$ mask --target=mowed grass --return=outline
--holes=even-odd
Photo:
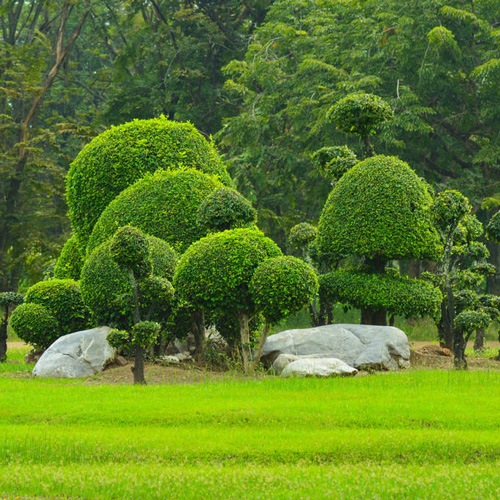
[[[184,386],[117,386],[93,385],[86,382],[0,378],[0,493],[5,497],[95,499],[220,499],[425,498],[500,498],[500,372],[432,372],[418,371],[351,378],[240,381]]]

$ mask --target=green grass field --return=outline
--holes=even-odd
[[[97,381],[47,381],[15,377],[8,373],[0,379],[0,498],[143,499],[323,499],[388,498],[492,499],[500,497],[500,372],[460,372],[416,371],[351,378],[319,380],[315,379],[236,381],[198,385],[141,387],[100,385]]]

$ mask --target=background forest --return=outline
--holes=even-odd
[[[382,96],[391,106],[395,115],[372,139],[376,153],[398,155],[438,190],[458,189],[469,197],[480,220],[488,220],[500,204],[500,3],[496,0],[409,0],[403,4],[394,0],[245,0],[210,1],[136,0],[0,0],[0,290],[24,289],[50,272],[70,229],[64,193],[66,172],[79,150],[107,127],[137,118],[151,118],[162,114],[172,119],[191,122],[204,134],[215,138],[240,192],[253,202],[259,213],[259,226],[285,248],[289,229],[300,221],[316,223],[331,187],[316,169],[312,154],[323,147],[347,144],[363,159],[364,142],[337,130],[327,114],[332,104],[351,92],[364,91]],[[500,293],[499,275],[488,277],[488,292]],[[490,246],[492,263],[500,265],[499,246]],[[420,274],[418,264],[406,263],[411,274]]]

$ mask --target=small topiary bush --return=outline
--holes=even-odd
[[[190,123],[180,123],[161,117],[149,120],[137,120],[111,128],[93,139],[79,154],[71,165],[67,180],[67,196],[70,218],[81,249],[86,247],[88,239],[97,220],[108,204],[122,191],[140,179],[147,173],[152,173],[159,169],[170,170],[185,168],[193,168],[205,173],[218,176],[225,185],[233,184],[213,144],[208,142]]]
[[[299,223],[293,227],[290,231],[289,238],[290,243],[294,249],[298,250],[306,248],[316,240],[317,234],[318,231],[316,227],[308,223]]]
[[[91,236],[87,250],[88,255],[98,246],[109,238],[122,226],[131,225],[151,235],[166,240],[178,253],[183,253],[190,244],[206,235],[206,231],[198,226],[197,222],[198,210],[201,204],[209,195],[223,186],[217,178],[192,169],[179,171],[161,171],[147,176],[125,190],[117,196],[104,211],[95,226]]]
[[[11,315],[10,324],[13,330],[19,338],[38,349],[45,349],[51,345],[60,335],[60,327],[56,319],[44,306],[33,303],[25,303],[18,306]]]
[[[249,227],[255,224],[257,219],[257,214],[250,202],[234,189],[224,187],[217,190],[208,196],[201,204],[198,211],[198,225],[206,231],[221,231],[243,227]]]
[[[110,242],[109,248],[111,259],[122,269],[126,269],[134,273],[135,276],[140,279],[148,275],[151,271],[152,265],[149,257],[150,251],[148,240],[146,236],[139,230],[130,226],[126,226],[118,230]]]
[[[59,327],[58,336],[69,334],[87,328],[89,324],[90,316],[89,311],[83,302],[79,286],[76,281],[67,279],[63,280],[53,279],[52,280],[39,282],[28,289],[25,298],[25,303],[34,303],[46,308],[49,313],[56,319]]]
[[[319,276],[320,290],[320,300],[326,302],[337,302],[350,305],[357,308],[377,311],[384,310],[390,315],[398,315],[406,317],[423,316],[430,316],[434,318],[439,318],[442,295],[439,289],[424,281],[393,274],[376,274],[362,271],[341,269]]]
[[[83,260],[77,242],[76,237],[72,235],[67,241],[63,247],[54,269],[54,277],[57,279],[71,279],[77,281],[80,279],[81,271],[83,267]]]
[[[319,222],[318,233],[320,251],[332,261],[351,255],[383,260],[421,258],[431,258],[436,257],[438,242],[437,233],[432,224],[430,210],[432,200],[426,185],[406,163],[395,157],[375,156],[359,163],[345,174],[338,182],[327,200]]]
[[[355,153],[346,146],[335,146],[333,147],[325,147],[315,152],[312,156],[313,161],[321,174],[329,180],[338,180],[351,168],[358,162],[357,158]]]
[[[300,311],[316,294],[318,290],[318,280],[312,267],[300,259],[289,256],[271,258],[265,261],[258,266],[253,275],[250,287],[253,299],[257,308],[263,315],[267,323],[274,324],[290,315]]]
[[[122,328],[129,328],[133,307],[133,301],[131,285],[126,271],[120,268],[111,255],[110,249],[111,241],[107,241],[92,252],[85,263],[82,273],[80,285],[84,302],[92,312],[98,324],[105,324]],[[167,242],[148,235],[147,239],[149,247],[152,270],[152,275],[168,280],[172,280],[177,261],[177,254]]]

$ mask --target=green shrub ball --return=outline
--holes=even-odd
[[[25,303],[33,303],[45,307],[50,314],[56,319],[59,326],[58,336],[64,335],[86,329],[89,324],[89,311],[83,302],[80,290],[79,285],[76,281],[67,279],[63,280],[57,279],[39,282],[28,289],[25,298]]]
[[[129,270],[134,273],[135,278],[140,279],[148,275],[151,271],[151,262],[149,258],[150,251],[147,237],[139,229],[129,226],[125,226],[117,231],[111,240],[110,245],[110,250],[112,258],[122,269]]]
[[[94,228],[87,250],[88,255],[98,246],[109,238],[122,226],[131,225],[150,235],[160,238],[168,242],[177,252],[182,253],[195,241],[206,235],[206,231],[198,226],[197,221],[198,209],[205,198],[223,186],[217,178],[192,169],[179,171],[161,171],[147,176],[125,190],[105,209]]]
[[[119,193],[148,173],[154,172],[159,169],[170,170],[182,168],[193,168],[209,174],[218,176],[225,185],[231,186],[232,182],[213,144],[209,142],[189,123],[182,123],[171,121],[164,117],[147,120],[137,120],[118,126],[112,127],[95,138],[85,146],[71,165],[67,180],[67,197],[70,218],[81,249],[85,248],[93,228],[102,212]]]
[[[33,303],[25,303],[19,305],[12,313],[10,321],[10,325],[17,336],[25,342],[38,349],[47,349],[59,336],[59,326],[57,320],[46,308],[41,305]]]
[[[258,310],[262,312],[267,322],[272,324],[280,321],[290,315],[298,312],[313,299],[318,290],[318,283],[316,275],[312,267],[300,259],[289,256],[270,258],[259,265],[254,273],[251,283],[251,290],[252,296]]]
[[[84,302],[93,313],[98,324],[125,328],[129,327],[133,311],[133,298],[131,285],[126,271],[120,268],[112,258],[110,251],[110,241],[107,241],[92,252],[85,263],[82,273],[80,284]],[[148,236],[152,269],[152,274],[171,281],[177,262],[177,255],[168,243],[157,238]]]
[[[429,210],[432,200],[426,185],[406,163],[395,157],[374,156],[359,163],[347,172],[338,182],[329,196],[322,213],[318,226],[319,248],[323,255],[333,261],[349,255],[354,255],[382,260],[421,258],[435,258],[438,246],[438,235],[432,223]]]
[[[250,202],[234,189],[223,187],[212,193],[201,203],[198,213],[198,225],[208,231],[221,231],[244,227],[249,227],[255,224],[257,219],[257,214]]]
[[[270,258],[282,255],[280,250],[274,242],[256,229],[234,229],[210,235],[193,244],[181,258],[174,277],[174,289],[182,299],[198,307],[203,307],[209,311],[214,310],[236,311],[241,310],[248,312],[253,308],[249,287],[254,271],[260,263]]]
[[[54,272],[54,277],[58,279],[71,279],[77,281],[80,279],[81,271],[83,267],[83,259],[79,249],[77,241],[75,236],[71,236],[67,241],[63,247],[60,255],[55,265]]]

